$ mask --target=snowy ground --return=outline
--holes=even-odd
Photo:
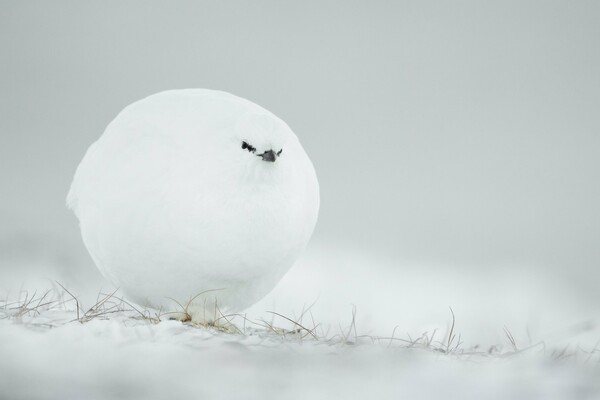
[[[596,304],[589,304],[584,294],[577,296],[562,283],[546,280],[542,286],[535,276],[519,277],[510,268],[503,277],[472,273],[457,280],[454,271],[430,267],[398,268],[393,261],[339,249],[311,249],[304,258],[269,296],[242,316],[229,317],[235,326],[222,329],[189,325],[174,321],[157,321],[154,311],[138,309],[120,299],[106,284],[88,277],[70,277],[52,269],[44,271],[46,280],[20,276],[14,271],[4,271],[3,296],[0,301],[0,399],[111,399],[232,398],[323,399],[336,398],[485,399],[600,399],[600,354]],[[376,271],[363,266],[378,264]],[[54,282],[56,278],[70,293]]]

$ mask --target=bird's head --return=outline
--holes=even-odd
[[[263,161],[275,162],[279,156],[281,156],[283,149],[280,149],[277,151],[273,149],[266,150],[261,153],[256,154],[258,150],[254,146],[247,141],[243,139],[241,143],[241,148],[257,156],[262,158]]]
[[[236,126],[233,144],[238,147],[239,156],[244,157],[250,162],[271,165],[277,164],[277,161],[286,156],[288,150],[293,153],[294,143],[295,137],[287,125],[282,121],[272,115],[258,114],[249,114],[243,118]]]

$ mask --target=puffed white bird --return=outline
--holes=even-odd
[[[309,241],[317,220],[319,207],[319,186],[314,168],[298,139],[285,122],[257,104],[225,92],[203,89],[185,89],[158,93],[129,105],[108,126],[103,134],[88,150],[76,171],[66,203],[78,217],[84,243],[94,262],[105,277],[135,303],[167,312],[182,313],[196,322],[211,322],[220,318],[221,314],[241,311],[264,297],[291,267]]]

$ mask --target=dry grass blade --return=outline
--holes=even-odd
[[[454,334],[455,324],[455,315],[452,308],[450,307],[448,308],[450,309],[452,316],[452,322],[450,330],[448,336],[446,346],[446,353],[449,353],[451,344],[454,340],[455,336]]]
[[[518,350],[514,337],[507,327],[505,327],[507,326],[503,327],[504,332],[512,346],[514,351],[517,352]]]
[[[199,297],[207,293],[218,291],[225,290],[225,288],[220,288],[218,289],[211,289],[203,291],[199,293],[194,296],[187,302],[185,306],[177,300],[173,298],[169,297],[166,298],[176,303],[182,310],[182,312],[168,312],[160,315],[179,314],[184,314],[183,322],[187,322],[192,320],[192,316],[189,312],[189,308],[193,301]],[[216,307],[217,304],[215,299],[215,314],[213,319],[217,319],[216,312],[217,312]],[[204,309],[206,312],[206,298],[204,304]]]
[[[104,295],[104,297],[95,304],[87,311],[85,312],[83,316],[80,320],[80,322],[88,322],[98,317],[113,313],[118,312],[123,310],[122,306],[122,302],[113,304],[110,308],[106,309],[105,305],[106,305],[109,300],[112,299],[118,290],[119,289],[115,289],[112,293],[108,294],[104,294],[100,293],[98,300],[100,295]]]
[[[389,342],[388,346],[389,348],[392,344],[394,339],[395,333],[399,326],[397,325],[396,325],[393,330],[392,333],[391,337],[389,338]]]
[[[8,299],[4,304],[4,310],[14,311],[15,312],[10,312],[2,319],[14,317],[20,318],[32,312],[35,315],[40,315],[40,308],[50,305],[57,302],[55,300],[51,300],[46,302],[43,302],[48,296],[51,292],[51,290],[47,290],[40,298],[36,298],[37,292],[36,290],[30,298],[28,291],[23,293],[25,293],[25,298],[21,301],[10,303],[8,303]],[[36,302],[35,306],[31,306]],[[13,305],[17,305],[16,307]]]
[[[39,300],[37,304],[37,305],[31,310],[39,314],[39,308],[44,305],[50,304],[53,302],[50,302],[42,304],[42,302],[48,295],[51,291],[49,290],[45,292],[45,293]]]
[[[267,311],[267,312],[285,319],[295,325],[304,330],[309,334],[316,340],[318,340],[318,338],[315,333],[311,330],[305,327],[299,323],[283,315],[276,312],[271,311]],[[271,328],[273,327],[270,324]]]
[[[149,312],[150,311],[146,310],[147,314],[141,311],[130,303],[121,297],[120,300],[123,303],[127,305],[134,311],[138,313],[141,317],[141,318],[149,321],[155,324],[160,322],[160,311],[157,316],[153,317],[151,317]]]
[[[353,343],[357,343],[358,339],[358,337],[356,327],[356,307],[357,306],[353,305],[352,312],[352,318],[351,323],[348,329],[348,331],[345,335],[345,339],[347,343],[352,343],[348,341],[348,339],[353,330],[354,332],[354,341]]]
[[[78,299],[67,289],[60,283],[57,281],[55,281],[61,288],[73,298],[76,303],[76,308],[77,320],[80,321],[80,304]]]

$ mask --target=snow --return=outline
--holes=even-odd
[[[324,399],[330,398],[491,399],[591,399],[600,397],[600,358],[594,304],[586,304],[550,278],[537,287],[508,268],[505,277],[473,273],[461,280],[435,267],[400,267],[391,260],[334,246],[324,247],[315,244],[269,296],[247,311],[246,318],[233,316],[238,331],[165,320],[157,322],[153,310],[140,310],[143,317],[101,281],[92,282],[93,275],[48,275],[46,280],[24,279],[23,287],[12,285],[8,291],[7,282],[18,279],[14,270],[3,283],[4,294],[0,303],[0,399],[141,399],[201,398]],[[75,300],[58,285],[47,279],[54,277],[81,301],[78,322]],[[455,313],[454,339],[447,345],[452,316],[448,307]],[[317,338],[282,317],[269,311],[288,317],[314,333]],[[509,334],[514,337],[515,347],[510,343]]]
[[[112,318],[107,320],[95,320],[85,324],[73,323],[42,331],[8,321],[2,321],[0,331],[0,351],[3,362],[0,389],[1,398],[57,399],[72,398],[102,399],[107,398],[155,399],[178,398],[276,398],[281,399],[406,397],[411,398],[458,398],[525,399],[591,398],[598,393],[598,371],[569,362],[554,362],[536,353],[506,359],[475,356],[448,356],[424,350],[372,344],[346,345],[267,338],[256,335],[244,336],[213,332],[171,321],[154,324],[123,318]]]

